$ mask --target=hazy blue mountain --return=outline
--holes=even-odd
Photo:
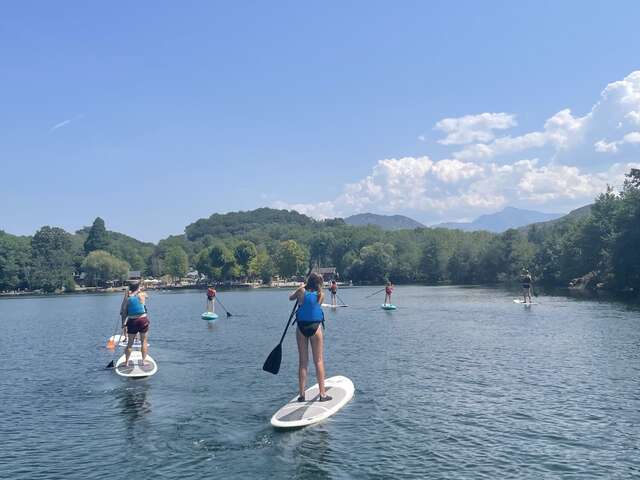
[[[344,219],[345,223],[349,225],[359,226],[366,225],[373,225],[378,226],[385,230],[396,230],[422,228],[426,227],[419,222],[403,215],[382,215],[370,213],[363,213],[350,216]]]
[[[439,228],[458,229],[466,231],[486,230],[487,231],[499,233],[511,228],[518,228],[530,224],[551,221],[562,217],[562,214],[550,213],[546,213],[530,210],[521,209],[513,207],[507,207],[502,210],[493,214],[482,215],[471,222],[451,222],[435,225],[432,227]]]

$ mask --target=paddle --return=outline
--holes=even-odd
[[[117,352],[117,346],[115,342],[110,339],[107,343],[107,349],[113,349],[114,355],[112,359],[109,363],[105,368],[107,369],[114,368],[115,352]],[[126,325],[126,317],[123,312],[123,308],[121,305],[120,320],[120,326],[121,324],[120,331],[122,332]],[[118,329],[118,325],[116,322],[116,325],[113,336],[115,336]],[[125,298],[127,297],[127,293],[125,290]]]
[[[282,344],[292,320],[296,312],[299,303],[296,299],[296,302],[292,310],[289,318],[279,343],[271,352],[265,361],[262,368],[265,371],[271,373],[275,375],[278,374],[280,368],[282,357]]]
[[[336,296],[339,301],[344,305],[346,306],[347,305],[346,302],[344,302],[342,298],[336,293]]]
[[[225,311],[227,317],[231,317],[232,315],[226,308],[222,303],[216,295],[215,299],[221,306]]]
[[[375,295],[384,291],[385,291],[386,286],[385,288],[384,288],[369,295],[364,298],[369,298]]]

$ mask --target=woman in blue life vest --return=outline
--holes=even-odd
[[[146,357],[148,348],[147,343],[147,335],[150,324],[145,303],[146,301],[146,295],[140,288],[140,282],[133,282],[129,284],[129,289],[124,298],[121,308],[121,314],[126,314],[126,318],[125,323],[127,331],[127,346],[125,350],[125,364],[128,364],[132,350],[136,335],[140,335],[141,350],[143,365]]]
[[[296,313],[297,328],[296,333],[299,356],[299,394],[298,401],[305,402],[305,389],[308,372],[308,364],[309,342],[311,346],[319,388],[319,402],[327,401],[332,399],[326,394],[324,382],[325,378],[325,373],[323,359],[323,332],[321,326],[324,321],[324,314],[321,307],[324,298],[323,289],[323,280],[321,276],[313,272],[308,277],[307,282],[290,295],[289,300],[297,300],[299,307]]]

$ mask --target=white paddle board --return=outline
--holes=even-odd
[[[354,394],[354,386],[352,382],[349,378],[342,376],[335,376],[325,380],[325,386],[326,394],[332,397],[332,400],[324,402],[319,402],[319,388],[317,384],[309,388],[305,391],[305,397],[306,401],[299,403],[297,395],[289,402],[277,411],[271,419],[271,425],[278,428],[299,428],[317,423],[331,416],[337,412],[350,401]]]
[[[212,312],[204,312],[201,316],[201,317],[203,320],[207,320],[209,321],[214,320],[218,318],[218,316],[216,313]]]
[[[381,307],[382,309],[387,310],[396,310],[397,307],[395,305],[391,304],[382,304]]]
[[[526,306],[532,305],[536,305],[538,303],[534,302],[525,302],[521,299],[514,299],[513,301],[518,304],[522,304]]]
[[[344,308],[349,306],[347,305],[335,305],[323,303],[322,305],[321,303],[321,307],[326,308]]]
[[[127,346],[127,342],[125,341],[125,337],[122,335],[112,335],[108,340],[108,342],[113,342],[120,347],[125,347]],[[140,339],[136,337],[133,344],[133,348],[141,348],[141,344]]]
[[[154,375],[158,369],[156,362],[150,355],[147,355],[144,364],[142,362],[142,353],[138,350],[133,350],[129,359],[129,361],[125,366],[125,355],[122,355],[117,361],[115,367],[115,372],[121,376],[131,378],[142,378]]]

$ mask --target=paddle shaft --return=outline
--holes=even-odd
[[[215,299],[221,306],[224,310],[228,316],[232,316],[232,315],[226,308],[222,303],[216,295]]]
[[[386,287],[369,295],[364,298],[367,298],[371,297],[373,296],[384,291]]]
[[[292,310],[289,318],[283,333],[279,342],[279,346],[280,345],[282,344],[287,332],[293,318],[296,312],[299,302],[297,299]]]

